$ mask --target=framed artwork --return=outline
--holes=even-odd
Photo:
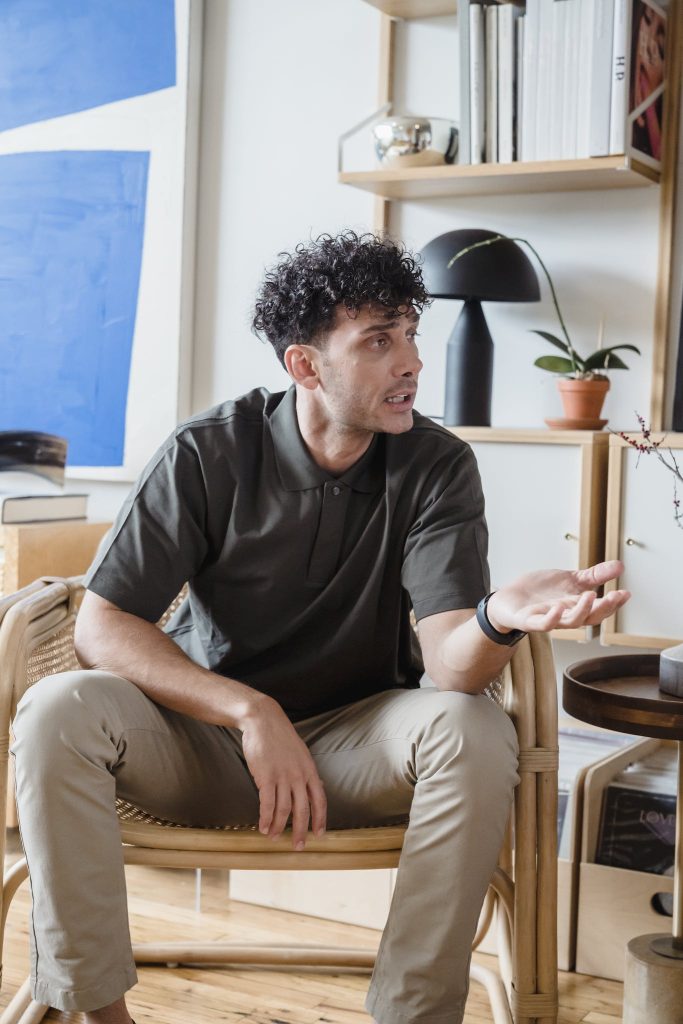
[[[683,299],[681,303],[679,309],[678,330],[673,339],[674,343],[675,357],[673,369],[673,388],[671,422],[672,431],[683,433]]]
[[[628,108],[626,134],[626,152],[656,170],[661,170],[662,162],[664,96],[666,81],[668,0],[631,0],[630,41],[628,64]]]
[[[0,36],[3,40],[3,73],[0,82],[0,430],[39,431],[64,437],[68,443],[67,476],[132,481],[154,449],[188,411],[202,0],[4,0],[0,7]]]

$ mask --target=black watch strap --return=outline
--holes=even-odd
[[[479,625],[485,635],[491,640],[499,645],[508,646],[514,645],[527,635],[524,631],[518,629],[514,629],[508,632],[501,632],[494,628],[490,622],[486,610],[488,602],[494,592],[484,596],[477,606],[476,611],[476,618]]]

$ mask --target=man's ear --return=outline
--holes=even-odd
[[[289,346],[284,353],[285,366],[294,383],[313,391],[319,385],[319,379],[317,367],[317,358],[320,352],[311,345],[294,344]]]

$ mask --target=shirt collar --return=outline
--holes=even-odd
[[[333,480],[360,492],[373,493],[384,483],[384,439],[382,435],[375,435],[368,449],[359,460],[340,477],[335,478],[314,461],[301,435],[296,414],[296,387],[292,384],[270,416],[270,428],[277,465],[284,488],[289,491],[304,490],[318,487]]]

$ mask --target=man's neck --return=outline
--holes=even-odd
[[[369,448],[374,436],[373,432],[348,429],[337,423],[331,423],[317,404],[305,390],[297,389],[296,413],[300,432],[307,447],[316,464],[334,476],[341,476],[357,462]]]

